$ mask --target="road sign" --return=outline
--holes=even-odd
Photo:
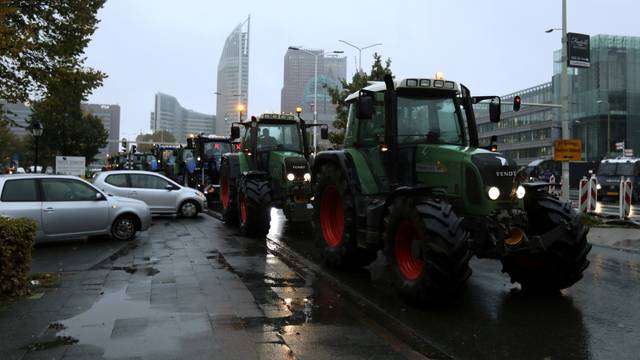
[[[624,156],[627,157],[633,157],[633,149],[624,149]]]
[[[559,161],[582,161],[582,143],[580,139],[570,139],[564,140],[560,139],[554,141],[554,160]]]
[[[615,144],[616,150],[624,150],[624,142],[618,142],[616,143]]]
[[[67,175],[85,176],[85,168],[86,164],[85,157],[71,156],[56,156],[56,174]]]

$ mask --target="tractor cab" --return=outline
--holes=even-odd
[[[223,154],[233,152],[234,148],[231,143],[231,138],[212,134],[201,133],[196,135],[191,135],[187,141],[188,145],[193,148],[193,154],[196,164],[194,171],[194,183],[195,187],[206,195],[210,207],[215,201],[218,198],[217,193],[219,181],[221,160]]]

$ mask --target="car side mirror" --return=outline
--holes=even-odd
[[[105,200],[105,199],[104,195],[100,192],[97,192],[95,198],[96,201],[100,201]]]
[[[491,101],[489,105],[489,109],[490,121],[494,123],[496,123],[500,122],[501,110],[501,101],[500,97],[496,97],[491,100]]]
[[[238,139],[240,136],[240,128],[237,126],[232,126],[231,129],[231,139]]]
[[[175,187],[171,184],[167,184],[165,188],[166,190],[171,191],[175,189]]]
[[[357,100],[357,111],[356,115],[358,119],[371,119],[373,115],[374,111],[374,97],[370,94],[364,95],[361,93]]]
[[[320,131],[321,129],[321,139],[326,140],[328,139],[329,135],[328,126],[326,125],[322,125]]]

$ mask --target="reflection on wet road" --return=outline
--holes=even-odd
[[[489,359],[542,358],[573,359],[637,359],[640,352],[640,255],[594,246],[589,256],[591,265],[581,282],[557,295],[539,296],[523,293],[517,284],[511,284],[508,277],[501,273],[501,265],[498,261],[474,259],[471,264],[473,274],[460,297],[438,308],[420,309],[408,307],[395,296],[387,279],[371,283],[367,269],[346,271],[328,271],[367,298],[372,300],[390,316],[398,319],[436,347],[455,358]],[[274,213],[270,238],[274,243],[285,245],[300,254],[314,254],[314,249],[309,234],[294,234],[288,230],[280,213]]]

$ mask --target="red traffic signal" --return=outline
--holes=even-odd
[[[515,96],[513,102],[513,111],[519,111],[521,106],[521,97],[519,96]]]

